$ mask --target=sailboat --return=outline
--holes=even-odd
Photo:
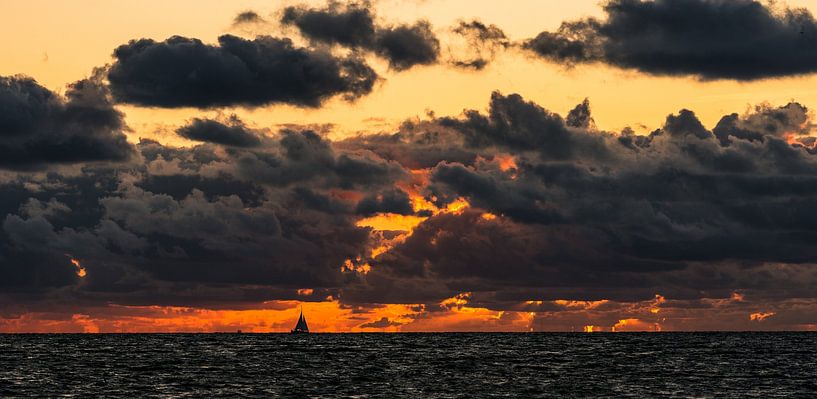
[[[291,334],[308,334],[309,332],[308,326],[306,321],[304,317],[302,307],[301,309],[300,316],[296,325],[295,328],[291,330]]]

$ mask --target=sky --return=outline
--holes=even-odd
[[[811,106],[817,102],[817,3],[812,1],[692,0],[520,1],[380,0],[354,2],[189,0],[125,2],[32,0],[6,3],[0,18],[0,47],[0,332],[127,332],[290,331],[303,307],[312,331],[577,331],[817,330],[817,142]]]

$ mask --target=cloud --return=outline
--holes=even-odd
[[[0,168],[19,169],[36,169],[51,164],[110,161],[124,161],[129,159],[133,152],[132,146],[127,143],[124,133],[126,129],[122,114],[113,107],[106,88],[100,82],[99,75],[70,84],[64,98],[43,87],[31,78],[20,76],[0,77]]]
[[[756,107],[755,112],[742,119],[736,114],[724,116],[713,130],[713,132],[723,145],[728,145],[734,140],[730,137],[751,141],[763,141],[766,135],[786,139],[788,135],[793,138],[799,136],[808,136],[811,125],[808,115],[808,109],[801,104],[792,102],[784,106],[776,108],[766,105]]]
[[[362,215],[369,216],[379,213],[387,213],[403,215],[415,214],[408,195],[405,191],[398,189],[392,189],[385,192],[374,195],[367,196],[360,201],[357,206],[357,213]]]
[[[337,3],[332,3],[325,9],[310,8],[303,6],[294,6],[286,7],[283,11],[281,19],[282,24],[295,26],[306,37],[313,41],[340,45],[348,47],[357,47],[370,48],[374,46],[377,28],[374,21],[375,17],[368,4],[351,3],[344,7]]]
[[[238,174],[247,179],[276,186],[288,186],[308,181],[315,185],[352,189],[358,187],[369,187],[390,184],[406,176],[406,171],[396,162],[389,162],[359,151],[351,151],[337,152],[330,141],[311,130],[299,131],[285,129],[279,133],[276,145],[265,151],[241,151],[234,154]]]
[[[436,63],[440,49],[439,41],[431,29],[431,25],[426,21],[420,21],[412,25],[403,25],[387,28],[380,31],[376,40],[375,53],[389,60],[390,67],[399,71],[406,70],[416,65],[427,65]]]
[[[306,107],[319,107],[325,100],[338,96],[350,101],[370,93],[378,78],[376,73],[361,59],[353,56],[342,58],[336,57],[324,50],[296,47],[291,40],[264,36],[249,40],[230,35],[221,35],[217,45],[206,44],[197,39],[175,36],[161,42],[148,39],[133,40],[114,51],[115,61],[108,70],[108,78],[114,99],[119,102],[143,106],[178,107],[261,106],[271,104],[287,104]]]
[[[351,149],[362,149],[376,154],[384,159],[397,162],[409,169],[419,169],[432,167],[443,161],[457,162],[469,164],[475,161],[477,154],[473,148],[464,145],[464,140],[461,133],[448,127],[442,126],[436,121],[413,122],[409,121],[402,124],[398,132],[394,133],[387,133],[367,134],[348,138],[338,142],[337,147]]]
[[[657,75],[690,75],[704,80],[715,79],[730,79],[743,81],[808,74],[817,71],[817,22],[808,10],[800,8],[777,7],[752,0],[723,1],[719,0],[609,0],[603,4],[606,19],[589,18],[565,22],[554,32],[545,31],[524,43],[523,47],[548,60],[567,65],[586,63],[602,63]]]
[[[351,3],[345,6],[331,2],[326,8],[311,8],[304,6],[291,6],[284,9],[281,20],[282,24],[297,27],[301,34],[312,41],[371,51],[387,60],[391,68],[397,71],[403,71],[418,65],[428,65],[437,63],[440,52],[440,42],[432,30],[430,23],[426,21],[419,21],[413,24],[403,24],[392,26],[381,26],[377,24],[369,3]]]
[[[516,94],[505,96],[498,92],[494,92],[491,97],[489,115],[484,115],[474,110],[465,111],[465,118],[441,118],[441,124],[456,129],[464,136],[467,145],[474,147],[496,146],[514,151],[537,150],[551,159],[566,159],[578,156],[580,153],[591,152],[601,156],[608,151],[602,142],[603,134],[588,134],[582,131],[572,132],[561,116],[546,110],[534,103],[525,101],[522,97]]]
[[[817,163],[810,112],[803,104],[761,105],[742,114],[727,114],[713,127],[703,124],[691,109],[672,113],[648,135],[600,131],[593,123],[589,100],[567,111],[566,118],[518,95],[495,92],[486,110],[406,122],[392,133],[364,133],[337,141],[311,130],[293,127],[263,134],[234,117],[223,120],[193,119],[179,134],[202,141],[190,147],[176,147],[142,139],[129,163],[101,162],[36,171],[11,171],[0,176],[0,258],[1,314],[31,309],[52,313],[56,306],[190,306],[196,308],[246,309],[267,301],[331,299],[349,310],[392,304],[413,305],[412,314],[383,314],[354,322],[359,328],[425,328],[436,318],[466,329],[475,326],[452,319],[469,313],[495,321],[497,328],[522,325],[563,330],[588,325],[602,328],[693,327],[684,320],[700,319],[700,326],[755,328],[800,328],[814,320],[817,279],[814,208],[817,204]],[[80,278],[69,259],[77,259],[88,274]],[[14,119],[19,131],[30,131],[28,119]],[[399,232],[392,227],[402,218],[413,223]],[[749,315],[771,312],[776,314],[758,322]],[[363,222],[375,218],[384,224]]]
[[[390,186],[405,175],[399,165],[381,159],[369,152],[335,149],[332,142],[313,132],[285,130],[250,147],[220,146],[209,143],[182,149],[143,139],[133,163],[88,166],[79,171],[54,170],[43,174],[17,173],[11,180],[0,182],[0,222],[0,272],[16,275],[4,281],[6,306],[44,306],[66,292],[76,303],[242,307],[270,299],[296,299],[298,288],[311,287],[325,299],[356,274],[340,268],[348,260],[360,259],[368,253],[371,238],[369,228],[356,226],[355,209],[407,212],[406,195]],[[80,277],[73,272],[72,258],[79,260],[88,274]],[[247,165],[249,159],[263,160],[260,165]],[[26,272],[15,271],[25,265]]]
[[[215,120],[195,118],[187,125],[179,128],[176,132],[178,135],[191,140],[209,142],[231,146],[242,147],[256,147],[262,144],[258,134],[252,131],[236,116],[232,115],[226,122],[226,124]]]
[[[525,301],[569,299],[584,300],[644,301],[658,292],[680,300],[727,297],[736,290],[748,290],[758,297],[773,297],[776,290],[797,291],[796,297],[813,297],[816,293],[805,285],[814,278],[813,218],[806,211],[814,206],[812,184],[817,160],[812,149],[792,137],[808,134],[810,123],[805,108],[796,103],[777,108],[764,105],[745,115],[726,115],[725,119],[742,130],[737,135],[723,129],[717,134],[705,127],[691,110],[669,115],[664,125],[647,136],[598,132],[590,123],[589,103],[585,102],[573,110],[567,120],[517,96],[494,94],[487,114],[468,110],[461,116],[436,119],[436,123],[461,133],[463,146],[476,153],[474,162],[441,162],[432,168],[424,194],[442,205],[463,197],[471,207],[462,213],[439,213],[415,227],[410,235],[373,260],[364,284],[344,289],[345,300],[434,304],[463,292],[479,292],[479,306],[506,311]],[[512,167],[502,166],[501,158],[509,153],[514,159]],[[787,270],[782,273],[773,271],[777,266]]]
[[[591,115],[589,100],[585,99],[583,102],[570,111],[566,118],[566,125],[571,127],[587,129],[590,128],[595,128],[595,123]]]
[[[256,11],[248,10],[237,14],[233,21],[234,26],[245,24],[261,23],[266,22]]]
[[[487,25],[477,20],[470,21],[459,21],[458,25],[452,28],[452,32],[466,41],[466,49],[463,54],[457,54],[451,62],[455,66],[462,68],[478,70],[484,69],[494,58],[497,52],[511,46],[511,42],[500,28],[492,24]]]
[[[32,217],[42,217],[46,218],[55,216],[57,215],[71,212],[71,209],[65,204],[59,201],[55,198],[51,198],[48,202],[40,201],[34,198],[30,198],[27,202],[20,206],[20,213]]]
[[[366,328],[381,329],[395,326],[399,326],[403,324],[399,322],[389,320],[387,317],[383,317],[376,321],[363,324],[359,327]]]

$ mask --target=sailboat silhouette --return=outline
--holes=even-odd
[[[291,334],[308,334],[309,332],[308,326],[303,314],[303,310],[301,307],[301,310],[299,318],[297,323],[294,329],[291,330]]]

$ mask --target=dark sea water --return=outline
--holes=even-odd
[[[280,334],[0,335],[0,397],[242,397],[380,397],[464,398],[479,397],[787,397],[804,398],[817,397],[817,333],[539,334],[314,334],[306,336]]]

